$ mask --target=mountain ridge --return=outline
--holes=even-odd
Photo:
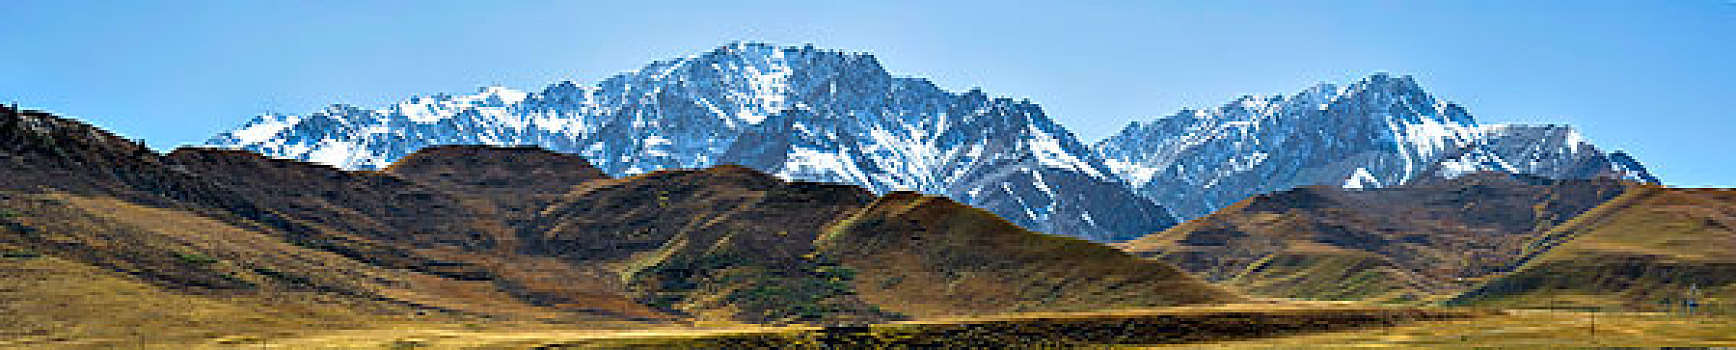
[[[555,83],[539,92],[522,93],[502,88],[484,88],[475,95],[418,97],[374,111],[338,105],[306,116],[263,115],[239,129],[215,136],[208,143],[217,147],[246,149],[277,157],[321,162],[353,169],[374,169],[423,147],[442,144],[533,145],[581,155],[614,177],[662,169],[700,168],[720,164],[742,164],[791,180],[825,181],[860,185],[877,193],[905,189],[946,196],[989,209],[1026,228],[1108,241],[1124,239],[1174,224],[1168,211],[1132,193],[1070,132],[1051,120],[1035,103],[990,96],[980,90],[947,92],[924,79],[892,76],[869,54],[739,42],[690,57],[658,61],[588,86],[567,82]]]
[[[317,315],[349,315],[358,320],[407,318],[414,322],[458,322],[474,319],[594,326],[704,322],[842,324],[1004,312],[1224,303],[1242,299],[1160,262],[1144,261],[1097,243],[1028,231],[982,210],[950,201],[919,218],[870,210],[872,202],[902,199],[905,191],[882,196],[855,185],[793,181],[741,165],[719,165],[701,169],[665,169],[618,178],[609,177],[580,156],[529,147],[443,146],[421,149],[383,171],[359,171],[229,149],[184,148],[160,155],[92,126],[46,114],[0,108],[0,139],[29,141],[0,144],[0,175],[8,179],[0,194],[0,272],[30,275],[89,269],[114,272],[97,280],[150,295],[228,298],[223,307],[254,307],[262,319],[306,320]],[[929,277],[991,287],[968,296],[940,293],[923,308],[901,308],[907,297],[879,292],[859,279],[891,280],[905,271],[921,271]],[[911,232],[931,232],[938,241],[1004,240],[1018,244],[933,246],[885,246],[872,253],[836,243],[871,237],[902,237]],[[108,312],[136,320],[165,310],[138,300],[108,300],[128,307],[77,304],[77,310],[109,307]],[[862,253],[920,257],[967,253],[972,259],[878,261],[852,258]],[[15,300],[58,299],[36,294],[53,288],[0,289],[0,298]],[[1054,293],[1091,289],[1100,298],[1050,298],[1023,285]],[[1096,271],[1056,269],[1041,263],[1093,256],[1074,263]],[[848,225],[843,218],[867,215],[890,225]],[[964,308],[974,297],[1001,300],[1003,304]],[[1122,289],[1104,290],[1096,280],[1120,280]],[[957,278],[963,275],[999,276],[992,280]],[[198,316],[179,315],[165,320],[201,320]],[[309,307],[330,312],[305,316]]]
[[[922,78],[893,76],[869,53],[737,42],[687,57],[657,61],[585,86],[563,80],[534,93],[487,86],[474,95],[416,97],[375,111],[337,105],[306,116],[264,115],[236,130],[212,137],[208,144],[359,169],[377,168],[422,147],[443,144],[534,145],[582,155],[609,174],[619,177],[659,169],[697,168],[719,164],[741,164],[788,179],[856,184],[878,193],[904,189],[947,196],[991,211],[1028,229],[1105,241],[1127,240],[1209,212],[1246,197],[1306,185],[1381,187],[1481,171],[1505,171],[1561,178],[1615,177],[1657,182],[1643,167],[1624,152],[1604,153],[1567,126],[1481,125],[1460,105],[1432,97],[1412,77],[1378,72],[1346,85],[1320,84],[1290,95],[1247,95],[1215,109],[1183,111],[1167,118],[1133,123],[1116,134],[1088,145],[1046,115],[1036,103],[990,96],[979,89],[949,92]]]
[[[1432,97],[1411,77],[1377,73],[1348,85],[1320,84],[1291,95],[1248,95],[1211,110],[1185,110],[1172,116],[1143,122],[1132,122],[1120,132],[1093,145],[1100,156],[1142,194],[1171,210],[1180,218],[1195,218],[1250,196],[1309,185],[1327,185],[1351,188],[1395,186],[1427,179],[1487,171],[1523,173],[1563,179],[1608,177],[1653,182],[1658,181],[1626,153],[1604,153],[1570,127],[1553,125],[1479,124],[1463,106]]]

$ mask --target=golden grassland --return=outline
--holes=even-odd
[[[745,325],[669,326],[632,330],[566,329],[544,325],[499,326],[495,325],[465,327],[416,325],[316,332],[277,338],[217,338],[183,344],[159,344],[164,348],[225,348],[243,345],[252,348],[421,348],[433,349],[602,348],[774,348],[797,349],[828,348],[1054,348],[1058,347],[1179,348],[1342,348],[1347,347],[1448,348],[1501,347],[1506,348],[1581,347],[1736,346],[1736,318],[1656,313],[1604,313],[1540,310],[1421,309],[1309,304],[1299,305],[1245,304],[1239,305],[1131,310],[1110,312],[1026,314],[996,317],[910,321],[850,328],[800,326],[774,327]]]
[[[1736,347],[1736,317],[1663,313],[1587,312],[1555,310],[1508,310],[1499,314],[1469,319],[1421,322],[1393,327],[1222,342],[1209,344],[1185,344],[1151,347],[1156,348],[1234,348],[1248,349],[1370,347],[1409,348],[1590,348],[1615,347]]]
[[[1355,303],[1278,303],[1164,308],[1081,313],[1025,313],[994,317],[925,319],[860,327],[764,326],[731,323],[642,325],[565,325],[363,315],[336,307],[310,309],[299,315],[257,313],[240,303],[214,298],[159,293],[127,281],[79,276],[53,281],[10,282],[2,288],[64,288],[66,300],[42,300],[34,310],[12,310],[35,319],[10,320],[15,323],[37,323],[59,328],[42,336],[10,334],[0,347],[108,348],[119,347],[178,349],[262,348],[449,349],[590,348],[665,348],[718,347],[799,349],[844,346],[859,348],[965,347],[1016,348],[1121,346],[1147,348],[1334,348],[1344,347],[1461,348],[1467,347],[1736,346],[1736,318],[1703,315],[1454,308],[1373,307]],[[58,305],[124,306],[142,299],[178,306],[147,312],[139,309],[54,308]],[[72,265],[47,257],[8,267],[64,269]],[[56,319],[80,320],[76,323],[54,324]]]
[[[631,330],[573,330],[547,326],[515,327],[482,326],[472,327],[404,327],[307,333],[303,336],[259,339],[246,343],[250,346],[284,348],[334,347],[349,348],[687,348],[898,348],[923,347],[980,348],[1083,346],[1107,344],[1150,344],[1210,341],[1386,326],[1431,320],[1484,316],[1486,311],[1379,307],[1321,304],[1241,304],[1231,305],[1162,308],[1090,312],[1022,313],[991,317],[941,318],[847,327],[790,326],[775,327],[735,324],[664,326]],[[232,340],[215,339],[186,346],[216,347],[238,345]]]
[[[921,319],[838,331],[808,326],[774,327],[725,323],[695,324],[554,324],[415,314],[406,310],[363,310],[341,298],[292,300],[270,297],[188,294],[162,289],[107,270],[51,256],[12,255],[0,260],[0,297],[5,297],[0,348],[21,347],[86,348],[366,348],[533,348],[540,347],[601,348],[759,347],[810,348],[840,344],[886,348],[937,346],[963,347],[1120,345],[1213,348],[1373,347],[1736,346],[1736,318],[1674,314],[1444,308],[1378,307],[1355,303],[1279,302],[1217,306],[1178,307],[1083,313],[1024,313],[994,317]],[[1216,332],[1202,325],[1220,325]]]

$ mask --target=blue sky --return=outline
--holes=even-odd
[[[633,1],[613,4],[589,1],[60,1],[0,0],[6,22],[0,33],[0,99],[85,120],[160,148],[196,143],[265,111],[302,114],[336,102],[375,107],[416,95],[471,92],[486,84],[533,90],[563,79],[587,83],[658,60],[698,53],[737,40],[871,52],[894,74],[926,77],[954,91],[978,86],[991,94],[1032,99],[1088,143],[1103,138],[1131,121],[1155,119],[1185,107],[1210,108],[1244,94],[1291,93],[1320,82],[1347,82],[1377,71],[1412,75],[1436,96],[1463,104],[1482,122],[1566,123],[1576,126],[1602,147],[1629,151],[1672,185],[1736,187],[1736,117],[1728,106],[1736,94],[1736,0],[1615,1],[1001,1],[932,3],[925,1]]]

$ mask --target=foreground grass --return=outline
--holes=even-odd
[[[849,327],[771,327],[731,325],[708,327],[677,327],[623,331],[542,329],[415,329],[343,331],[288,339],[274,339],[249,342],[249,346],[289,348],[326,347],[361,348],[751,348],[807,349],[812,348],[1044,348],[1123,344],[1154,344],[1219,341],[1394,326],[1417,322],[1478,317],[1481,311],[1374,307],[1347,305],[1294,305],[1260,304],[1205,307],[1190,307],[1086,313],[1040,313],[981,318],[940,319]]]
[[[1394,327],[1223,342],[1206,345],[1198,344],[1166,346],[1155,348],[1333,348],[1337,347],[1454,348],[1482,347],[1527,348],[1672,347],[1736,347],[1736,317],[1648,313],[1582,312],[1547,310],[1510,310],[1500,314],[1468,319],[1416,323]]]
[[[1113,346],[1123,348],[1329,348],[1358,347],[1431,348],[1651,347],[1666,346],[1709,347],[1736,346],[1736,318],[1655,313],[1603,313],[1539,310],[1483,310],[1464,308],[1417,308],[1318,303],[1275,303],[1112,311],[1088,313],[1032,313],[980,318],[936,319],[852,327],[764,326],[735,324],[655,325],[577,329],[577,325],[493,322],[465,323],[377,323],[361,329],[331,330],[286,325],[277,332],[215,332],[160,342],[128,344],[124,347],[178,349],[276,348],[281,349],[330,348],[380,349],[667,348],[774,348],[790,349],[845,348],[1053,348]],[[80,339],[65,339],[53,346],[97,345]],[[31,346],[29,341],[0,346]]]
[[[839,348],[1034,348],[1119,346],[1133,348],[1229,348],[1236,349],[1379,347],[1404,348],[1456,348],[1653,347],[1666,346],[1711,347],[1736,346],[1736,318],[1648,313],[1599,313],[1538,310],[1485,311],[1465,309],[1426,309],[1378,308],[1350,305],[1239,305],[1231,306],[1118,311],[1097,313],[1029,314],[989,318],[932,320],[857,327],[768,327],[735,325],[671,327],[622,331],[505,328],[453,329],[414,328],[333,332],[305,337],[261,340],[245,343],[254,348],[419,348],[442,349],[475,348]],[[200,345],[211,347],[235,346],[214,342]]]

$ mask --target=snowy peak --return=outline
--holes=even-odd
[[[297,116],[273,114],[265,114],[254,119],[238,129],[220,134],[212,139],[211,143],[224,142],[222,143],[255,144],[262,143],[274,137],[286,129],[299,123],[302,117]]]
[[[376,112],[383,117],[401,117],[415,123],[431,123],[450,118],[462,113],[484,111],[500,114],[507,108],[513,107],[525,100],[530,94],[503,87],[482,87],[476,94],[455,96],[440,94],[424,97],[418,96]]]
[[[528,128],[527,121],[513,113],[513,109],[529,98],[531,94],[503,87],[481,87],[476,94],[417,96],[381,109],[371,110],[343,104],[335,104],[305,116],[270,114],[259,116],[241,128],[215,136],[206,143],[215,147],[248,149],[272,156],[317,162],[350,169],[372,169],[385,166],[409,151],[371,149],[369,143],[381,140],[419,136],[419,131],[464,126],[501,129],[522,130]],[[482,133],[473,138],[486,143],[500,139]]]
[[[1340,112],[1341,115],[1378,118],[1382,117],[1395,118],[1392,122],[1402,124],[1435,124],[1461,126],[1477,126],[1476,121],[1461,108],[1453,104],[1437,100],[1418,85],[1410,75],[1394,77],[1385,73],[1376,73],[1335,91],[1321,109]],[[1300,100],[1309,97],[1311,91],[1331,89],[1331,85],[1322,83],[1321,87],[1297,94],[1295,99]]]
[[[1400,96],[1427,95],[1415,81],[1412,76],[1406,75],[1395,77],[1385,72],[1376,72],[1349,85],[1346,90],[1353,94],[1393,95]]]
[[[1135,123],[1095,146],[1106,162],[1127,181],[1137,186],[1144,186],[1163,173],[1188,176],[1185,186],[1217,186],[1211,178],[1247,171],[1293,145],[1306,144],[1327,147],[1316,152],[1347,155],[1364,152],[1395,152],[1398,162],[1370,168],[1371,172],[1393,167],[1412,167],[1403,163],[1434,156],[1469,142],[1476,132],[1476,122],[1458,106],[1434,100],[1408,76],[1394,77],[1380,72],[1348,85],[1319,84],[1292,95],[1247,95],[1212,110],[1183,110],[1167,118]],[[1399,172],[1396,178],[1378,180],[1382,183],[1401,183],[1416,175],[1414,170],[1389,169]],[[1331,139],[1350,139],[1356,143],[1337,143]],[[1182,165],[1193,169],[1164,169]],[[1344,176],[1357,167],[1346,167]]]
[[[832,106],[821,102],[870,102],[887,97],[882,95],[893,84],[893,79],[872,55],[813,49],[813,47],[782,47],[757,43],[735,43],[698,55],[652,63],[644,68],[605,80],[600,84],[605,104],[637,100],[646,103],[669,97],[681,99],[733,126],[758,124],[768,116],[791,109],[837,107],[848,108],[857,106]]]
[[[795,68],[803,65],[791,60],[799,58],[796,51],[761,44],[731,44],[704,54],[677,59],[655,62],[639,70],[604,80],[599,89],[606,92],[604,104],[633,101],[650,102],[665,97],[688,98],[711,116],[735,123],[755,124],[767,116],[791,107],[787,104],[790,94],[790,80]]]
[[[1146,195],[1185,218],[1200,216],[1252,195],[1311,185],[1324,185],[1363,188],[1394,186],[1416,181],[1482,171],[1505,171],[1561,178],[1613,177],[1640,180],[1651,178],[1636,164],[1617,163],[1569,128],[1554,126],[1499,125],[1482,126],[1462,107],[1432,97],[1410,77],[1378,73],[1346,85],[1320,84],[1289,96],[1245,96],[1213,110],[1184,110],[1170,117],[1132,125],[1093,147],[1114,172]]]
[[[1441,160],[1441,169],[1437,175],[1450,178],[1470,172],[1495,171],[1529,174],[1561,179],[1613,178],[1652,183],[1659,182],[1644,167],[1623,152],[1604,153],[1574,128],[1564,125],[1536,125],[1502,124],[1482,127],[1478,138],[1460,154],[1448,155]]]
[[[1608,160],[1611,164],[1613,169],[1615,178],[1635,180],[1646,183],[1653,184],[1661,184],[1662,182],[1648,171],[1639,161],[1623,151],[1613,151],[1608,156]]]

